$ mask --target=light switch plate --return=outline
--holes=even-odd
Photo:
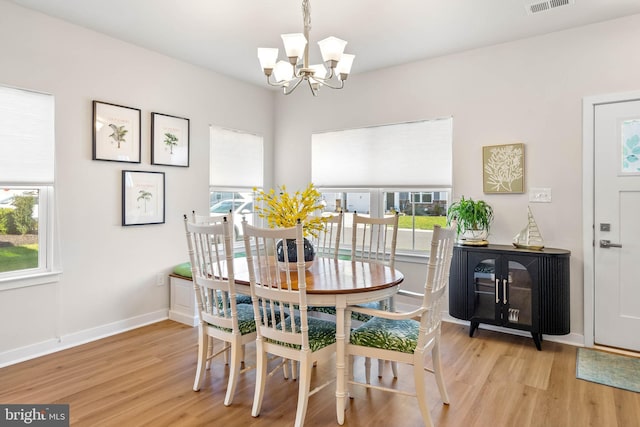
[[[536,203],[550,203],[552,199],[551,194],[551,188],[531,188],[529,191],[529,201]]]

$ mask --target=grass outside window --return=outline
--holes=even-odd
[[[0,273],[5,272],[36,268],[38,267],[38,244],[29,244],[22,246],[8,246],[0,247]]]
[[[399,216],[398,227],[400,229],[410,229],[414,228],[417,230],[433,230],[434,225],[439,225],[446,228],[446,216],[414,216],[402,215]]]

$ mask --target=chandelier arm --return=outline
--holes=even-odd
[[[344,87],[344,80],[338,80],[340,81],[340,85],[338,86],[334,85],[333,82],[335,80],[330,80],[326,78],[322,78],[314,77],[313,79],[326,86],[332,89],[343,89]]]
[[[316,88],[314,88],[314,84],[312,83],[311,79],[308,79],[308,84],[313,96],[317,96],[318,89]]]
[[[268,77],[267,75],[267,81],[268,85],[276,87],[280,87],[284,85],[287,81],[285,80],[272,82],[269,75]]]
[[[270,76],[267,76],[267,81],[268,85],[276,87],[285,87],[286,84],[291,82],[295,79],[286,80],[275,81],[271,81]],[[301,78],[297,76],[294,78],[300,80],[301,80]],[[299,82],[294,85],[296,86],[300,83]]]
[[[288,86],[282,85],[283,89],[283,93],[286,95],[288,95],[294,91],[300,84],[304,79],[299,77],[293,86]],[[289,90],[287,90],[287,87],[289,87]]]
[[[328,80],[334,77],[334,68],[330,67],[328,67],[329,69],[329,75],[325,77],[323,78],[327,80]]]

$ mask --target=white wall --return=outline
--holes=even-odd
[[[273,142],[273,93],[265,89],[247,85],[208,71],[17,6],[0,0],[0,84],[26,88],[54,94],[56,104],[56,171],[57,215],[63,273],[61,282],[55,284],[0,291],[0,366],[13,360],[48,351],[166,317],[169,304],[169,286],[155,286],[156,274],[169,272],[174,265],[187,259],[182,214],[195,209],[201,212],[208,208],[208,151],[209,125],[214,124],[262,134],[265,138],[267,159],[271,157]],[[92,161],[92,99],[142,109],[142,164]],[[121,173],[123,169],[166,172],[166,224],[121,227]],[[150,165],[150,112],[157,112],[189,118],[191,127],[190,168],[155,166]]]
[[[358,75],[357,57],[352,74],[342,92],[326,89],[315,99],[303,87],[288,97],[277,99],[275,170],[274,182],[287,184],[290,188],[303,187],[310,179],[310,134],[316,132],[447,116],[454,117],[454,200],[463,196],[484,199],[494,207],[495,219],[490,238],[491,243],[510,245],[514,235],[526,225],[528,194],[484,195],[482,188],[482,146],[521,142],[525,144],[525,187],[551,187],[553,200],[550,204],[532,204],[532,210],[547,246],[567,249],[572,252],[571,271],[571,332],[579,336],[583,335],[582,168],[581,104],[583,96],[639,89],[640,55],[633,53],[640,42],[640,14],[618,20],[404,65]],[[399,267],[407,275],[406,286],[414,288],[420,286],[425,274],[418,266],[399,263]],[[429,166],[429,159],[425,159],[425,168]]]

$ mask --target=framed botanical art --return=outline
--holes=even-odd
[[[161,224],[165,222],[165,174],[162,172],[153,172],[122,170],[122,226],[150,224]]]
[[[141,163],[141,109],[127,107],[93,100],[93,160],[101,160],[137,163]]]
[[[524,193],[524,144],[520,143],[502,145],[486,146],[483,147],[483,189],[484,193]]]
[[[151,113],[151,163],[155,165],[163,165],[189,167],[189,131],[190,123],[189,119],[177,117],[159,113]]]

